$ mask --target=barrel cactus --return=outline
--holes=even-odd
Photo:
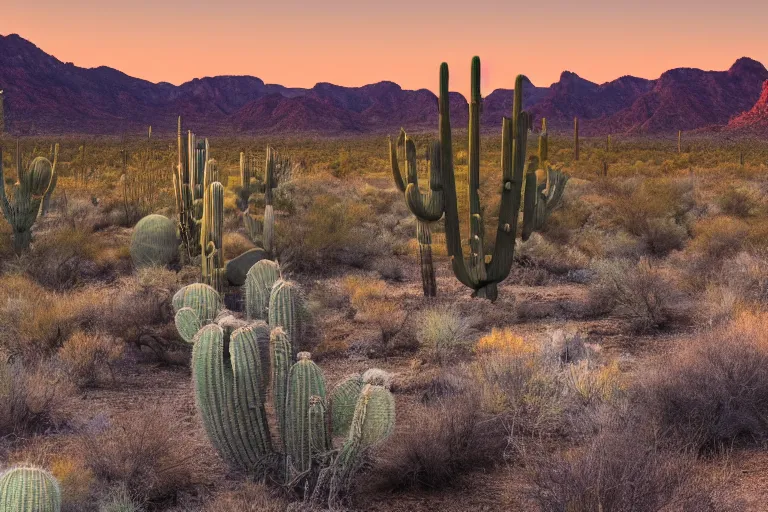
[[[133,263],[137,267],[141,267],[157,265],[164,266],[173,262],[178,257],[178,241],[176,227],[173,221],[162,215],[152,214],[141,219],[134,228],[131,239],[130,252]]]
[[[58,144],[55,148],[53,165],[47,158],[38,157],[33,160],[26,173],[22,166],[20,149],[17,142],[16,159],[16,164],[18,176],[17,182],[7,191],[2,160],[2,148],[0,148],[0,209],[12,228],[13,246],[15,251],[19,253],[27,248],[31,242],[33,226],[38,217],[44,212],[46,203],[50,201],[50,197],[56,184],[56,168],[58,152]]]
[[[171,300],[175,313],[175,321],[178,332],[185,341],[192,343],[196,334],[206,325],[212,323],[219,315],[223,309],[221,295],[211,287],[200,282],[187,286],[178,291]]]
[[[245,284],[245,308],[248,318],[266,320],[270,298],[273,286],[280,278],[280,270],[279,266],[276,262],[264,259],[258,262],[251,267],[247,274]]]
[[[32,467],[16,467],[7,471],[0,476],[0,512],[59,512],[61,508],[61,492],[57,480],[47,471]]]

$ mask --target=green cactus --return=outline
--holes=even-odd
[[[439,221],[442,217],[444,212],[444,203],[442,177],[440,166],[440,143],[436,141],[432,142],[429,153],[430,165],[429,171],[430,191],[423,194],[419,188],[418,179],[416,147],[412,139],[408,138],[406,131],[402,130],[396,144],[389,140],[391,167],[395,184],[398,189],[405,194],[406,204],[417,221],[417,238],[419,245],[419,254],[424,297],[436,297],[437,287],[432,258],[431,235],[430,223]],[[397,147],[404,147],[408,172],[407,183],[403,181],[397,156]]]
[[[173,176],[173,180],[178,220],[178,229],[181,242],[180,251],[184,260],[191,260],[201,253],[200,233],[203,210],[203,198],[206,185],[215,180],[205,183],[205,169],[208,158],[209,149],[207,140],[198,143],[195,134],[190,131],[186,137],[182,137],[182,120],[179,116],[177,128],[178,162]]]
[[[172,304],[176,315],[183,308],[191,308],[197,316],[199,320],[203,325],[214,321],[222,309],[222,302],[221,297],[217,291],[210,286],[200,283],[194,283],[179,290],[172,299]]]
[[[18,178],[17,183],[11,186],[7,192],[2,160],[2,148],[0,148],[0,209],[12,228],[13,245],[15,252],[20,253],[29,246],[32,236],[32,228],[39,215],[44,212],[46,197],[49,202],[56,183],[56,167],[58,152],[58,145],[56,145],[53,164],[45,158],[41,157],[35,158],[25,173],[21,163],[21,152],[17,141],[16,157]]]
[[[304,473],[310,469],[312,461],[312,454],[310,438],[310,397],[315,396],[325,399],[326,391],[324,378],[321,370],[311,359],[311,355],[307,352],[300,352],[297,357],[297,361],[291,368],[288,379],[288,389],[286,401],[284,425],[286,429],[284,434],[289,478],[293,478]],[[323,439],[323,446],[327,445],[327,439]]]
[[[574,160],[577,161],[579,160],[579,151],[580,147],[579,132],[579,121],[578,117],[574,117]]]
[[[548,134],[546,121],[545,117],[542,121],[542,128],[541,132],[539,136],[539,161],[541,166],[545,166],[549,162],[548,155]]]
[[[304,303],[298,285],[292,282],[280,279],[276,281],[272,288],[269,301],[268,312],[269,325],[273,329],[277,327],[282,327],[285,331],[290,341],[294,353],[298,352],[299,343],[299,339],[303,332]]]
[[[272,357],[272,383],[273,399],[279,432],[282,441],[287,435],[285,422],[286,414],[288,379],[291,366],[292,356],[292,347],[289,338],[283,329],[279,327],[272,330],[270,337],[270,342]],[[285,449],[284,442],[282,447]]]
[[[480,92],[480,60],[475,56],[472,61],[468,159],[469,173],[469,220],[470,224],[469,259],[464,258],[459,222],[451,138],[448,65],[443,63],[440,69],[440,85],[439,110],[441,161],[445,199],[445,219],[447,252],[451,259],[454,272],[459,281],[474,290],[473,296],[495,300],[498,294],[497,285],[508,276],[513,262],[526,158],[527,133],[531,125],[530,115],[522,110],[524,76],[518,75],[515,85],[512,118],[504,118],[502,124],[502,183],[498,227],[492,255],[487,255],[484,237],[484,221],[478,193],[480,182],[480,136],[479,121],[481,97]],[[528,165],[528,171],[535,174],[538,167],[538,158],[534,157]],[[528,194],[534,194],[538,187],[530,186]],[[536,196],[527,201],[535,206]],[[549,212],[556,205],[552,202]]]
[[[265,178],[265,210],[262,233],[263,247],[271,256],[274,250],[274,225],[273,190],[276,186],[275,173],[275,160],[276,156],[274,151],[271,147],[267,147],[266,157]]]
[[[158,265],[164,266],[173,262],[178,257],[178,241],[175,223],[163,215],[154,214],[142,218],[134,228],[131,239],[130,252],[134,265],[138,268],[147,266]]]
[[[219,179],[215,160],[209,160],[206,165],[205,177],[206,185],[204,198],[200,240],[201,244],[201,260],[202,280],[220,292],[223,292],[225,273],[223,253],[223,217],[224,187],[220,182],[211,180]]]
[[[175,319],[175,325],[180,336],[188,343],[193,343],[195,336],[202,328],[203,324],[200,318],[192,308],[184,307],[176,312]]]
[[[196,402],[201,413],[206,430],[220,454],[238,467],[245,469],[258,467],[272,451],[271,441],[264,404],[261,398],[265,393],[260,384],[260,379],[252,377],[262,371],[260,351],[266,348],[264,343],[260,343],[254,330],[246,328],[236,330],[229,335],[218,325],[213,324],[203,327],[195,341],[192,358],[193,376],[196,394]]]
[[[246,277],[245,288],[245,309],[248,319],[261,319],[266,320],[268,307],[273,286],[280,278],[280,271],[279,266],[276,262],[269,260],[261,260],[252,266],[248,272]]]
[[[333,405],[332,414],[332,430],[335,435],[347,435],[352,421],[358,398],[365,384],[360,374],[354,374],[349,376],[335,386],[331,393],[331,401]]]
[[[47,471],[32,467],[16,467],[7,471],[0,476],[0,512],[61,512],[61,492],[57,480]]]

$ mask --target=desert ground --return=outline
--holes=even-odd
[[[274,255],[283,278],[297,284],[307,316],[298,344],[322,370],[329,390],[349,374],[382,368],[397,409],[393,432],[369,450],[333,508],[366,511],[761,511],[768,500],[768,141],[729,138],[717,133],[685,134],[681,137],[582,137],[577,161],[570,134],[550,135],[548,162],[570,177],[561,201],[542,229],[516,245],[512,270],[499,286],[497,301],[476,298],[455,276],[447,253],[444,220],[431,224],[437,296],[424,297],[414,216],[393,181],[387,137],[210,138],[209,157],[216,159],[224,194],[222,255],[228,261],[256,246],[242,218],[264,216],[264,194],[254,194],[244,214],[241,203],[240,153],[253,160],[255,177],[264,178],[267,145],[291,163],[274,191]],[[324,510],[328,505],[262,471],[241,471],[223,458],[206,433],[193,386],[192,347],[176,330],[172,298],[182,287],[201,281],[200,261],[176,259],[167,265],[137,266],[131,256],[133,229],[140,218],[156,213],[177,221],[173,175],[178,160],[176,136],[138,134],[122,137],[21,138],[19,144],[23,169],[37,156],[50,158],[58,143],[57,182],[47,213],[36,220],[29,248],[14,251],[10,224],[0,219],[0,468],[29,463],[46,469],[59,481],[64,511],[245,511]],[[492,247],[501,207],[501,136],[482,133],[479,192],[487,241]],[[455,130],[453,144],[461,237],[469,236],[467,131]],[[7,188],[16,180],[16,139],[0,137]],[[414,134],[420,181],[426,187],[428,134]],[[244,289],[223,285],[224,305],[242,316]],[[537,154],[537,131],[528,136],[528,154]]]

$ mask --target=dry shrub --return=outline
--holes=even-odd
[[[533,496],[543,512],[591,512],[595,511],[612,512],[655,512],[661,510],[694,510],[704,512],[717,510],[705,486],[693,478],[693,460],[685,457],[666,454],[630,433],[618,433],[608,432],[600,435],[585,447],[574,452],[560,452],[548,457],[533,457],[529,462],[533,470],[535,487]]]
[[[417,322],[416,338],[420,346],[428,352],[440,365],[455,359],[467,353],[473,341],[474,335],[473,320],[463,315],[455,308],[448,306],[430,308],[420,313]]]
[[[585,359],[575,363],[567,365],[564,372],[571,396],[576,396],[583,404],[590,404],[612,402],[625,388],[624,380],[617,361],[603,366],[596,366],[590,361]]]
[[[499,418],[489,418],[483,415],[478,405],[478,398],[472,391],[444,400],[436,401],[434,405],[418,407],[414,412],[407,431],[399,432],[394,440],[385,444],[380,453],[374,471],[378,487],[389,490],[401,490],[411,488],[439,489],[455,485],[461,476],[471,471],[489,466],[502,461],[507,442],[504,427]]]
[[[637,264],[624,260],[598,262],[594,267],[596,278],[590,290],[590,307],[594,313],[611,313],[627,322],[633,332],[647,332],[657,329],[669,328],[690,322],[693,306],[688,296],[682,292],[679,284],[669,269],[653,265],[647,260],[643,259]]]
[[[685,346],[678,352],[661,360],[632,391],[638,407],[638,415],[651,421],[661,434],[676,443],[699,450],[717,449],[735,444],[760,445],[768,439],[768,315],[744,313],[733,324],[704,334],[696,343]]]
[[[749,234],[749,226],[743,221],[729,217],[720,216],[697,223],[694,230],[693,250],[702,256],[708,261],[716,263],[725,258],[731,257],[738,253],[743,247],[746,239]]]
[[[542,268],[553,274],[560,275],[568,273],[569,271],[581,269],[588,267],[589,263],[589,259],[577,249],[552,243],[537,233],[534,233],[529,240],[521,244],[519,256],[524,260],[527,260],[537,267]]]
[[[53,457],[50,467],[52,475],[58,480],[61,487],[62,495],[62,508],[65,512],[70,511],[75,512],[86,509],[92,497],[92,489],[95,478],[93,472],[85,466],[84,460],[79,457],[73,457],[62,454],[58,454]]]
[[[350,303],[356,312],[355,318],[361,321],[375,324],[381,332],[383,346],[387,346],[392,338],[401,330],[406,318],[397,301],[386,296],[387,287],[384,281],[377,279],[354,275],[345,278],[342,286],[349,297]]]
[[[67,404],[75,391],[64,375],[49,363],[41,363],[37,365],[24,367],[19,363],[9,364],[2,361],[0,365],[0,438],[8,436],[20,436],[31,433],[41,432],[61,426],[68,419]]]
[[[95,279],[104,273],[108,271],[96,262],[100,248],[95,236],[92,232],[81,229],[64,229],[43,237],[39,237],[35,242],[32,249],[24,258],[26,272],[37,282],[48,288],[56,290],[65,290]]]
[[[645,246],[647,252],[653,256],[662,257],[667,255],[674,250],[682,250],[688,238],[688,234],[687,230],[684,226],[677,224],[673,219],[652,219],[648,221],[641,238]]]
[[[234,258],[255,247],[252,241],[242,234],[235,232],[228,232],[223,235],[223,247],[225,260],[229,260]]]
[[[274,491],[263,484],[250,482],[246,482],[235,490],[222,493],[218,495],[212,500],[205,504],[202,512],[284,512],[288,506],[285,500]]]
[[[559,363],[544,352],[541,345],[522,339],[507,331],[494,331],[479,344],[483,347],[472,367],[473,373],[481,391],[481,403],[484,410],[496,414],[502,414],[513,427],[512,436],[520,434],[552,434],[560,428],[565,407],[562,382],[559,373]]]
[[[81,331],[75,331],[64,343],[57,353],[71,379],[81,387],[85,387],[96,384],[106,368],[112,376],[112,366],[123,354],[123,345],[110,336],[104,333],[88,333]]]
[[[183,347],[177,336],[173,322],[173,311],[171,300],[182,278],[174,272],[165,269],[154,267],[139,270],[136,274],[120,280],[115,287],[109,289],[104,309],[97,325],[100,330],[113,337],[141,347],[148,346],[160,359],[167,359],[168,352]]]
[[[718,203],[721,209],[724,214],[744,218],[752,215],[758,207],[758,202],[753,192],[749,189],[741,188],[731,185],[726,190],[718,199]]]
[[[123,486],[129,493],[144,502],[160,502],[173,497],[179,492],[195,484],[199,476],[200,446],[190,435],[188,426],[183,424],[175,413],[153,406],[123,417],[101,433],[87,433],[82,438],[82,452],[88,466],[103,484]]]
[[[144,509],[137,503],[138,500],[127,491],[124,486],[119,485],[110,489],[100,501],[99,506],[99,512],[143,512]]]
[[[279,225],[276,231],[278,251],[282,259],[288,259],[296,270],[313,270],[325,269],[332,264],[339,264],[361,267],[366,265],[371,256],[382,253],[373,243],[377,238],[375,233],[376,229],[370,222],[374,217],[369,207],[351,198],[341,198],[327,193],[315,197],[313,202],[305,208],[299,209],[295,215],[285,219],[279,219]]]

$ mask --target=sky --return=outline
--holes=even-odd
[[[197,77],[221,75],[251,75],[289,87],[310,87],[319,82],[358,86],[385,80],[393,81],[408,89],[426,88],[437,92],[440,62],[449,62],[452,89],[468,94],[471,56],[481,56],[483,95],[499,88],[512,88],[516,74],[526,74],[535,85],[546,86],[557,80],[566,69],[599,84],[628,74],[653,79],[669,68],[684,67],[725,70],[739,57],[749,56],[768,65],[768,0],[695,1],[691,0],[576,1],[570,0],[463,0],[378,0],[327,0],[310,2],[294,0],[135,0],[127,1],[45,0],[4,0],[0,10],[0,34],[17,33],[59,59],[82,67],[111,66],[137,78],[179,84]]]

